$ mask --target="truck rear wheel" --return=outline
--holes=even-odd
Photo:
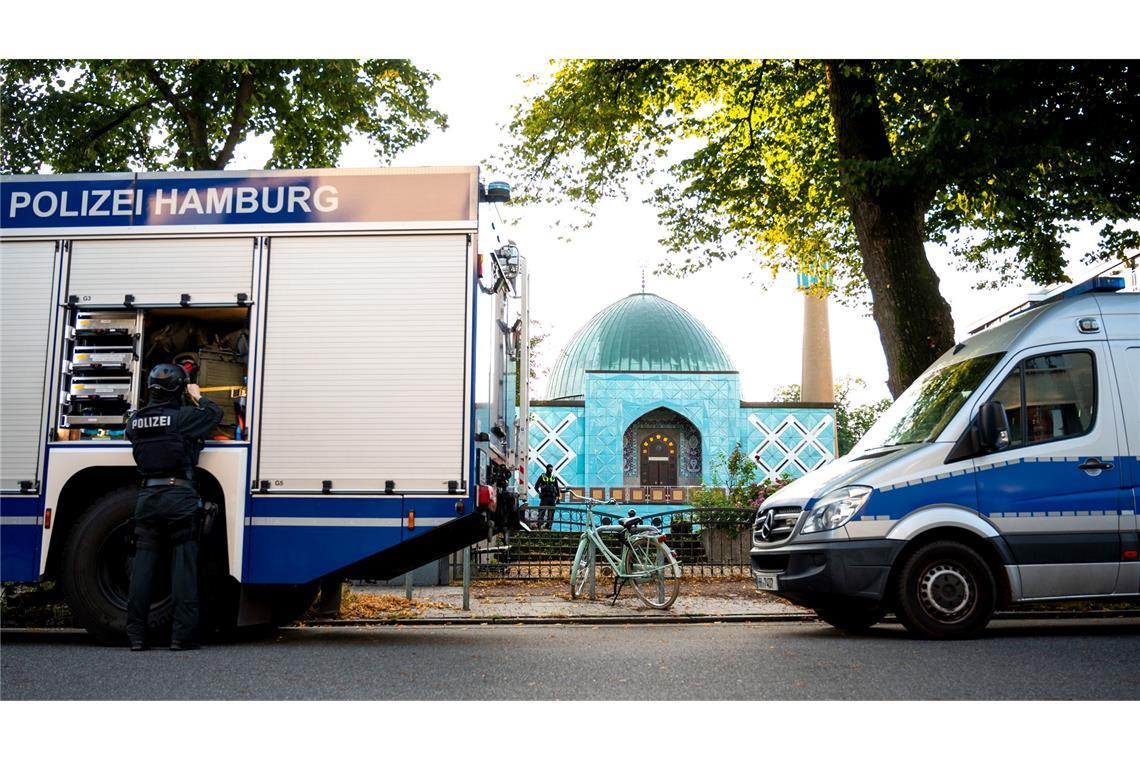
[[[80,623],[103,644],[121,644],[126,642],[127,602],[133,565],[130,522],[136,506],[138,488],[132,486],[113,491],[96,500],[79,519],[71,532],[61,566],[61,580],[71,609]],[[225,527],[216,526],[213,534],[203,538],[199,555],[199,588],[201,633],[204,637],[231,631],[236,626],[238,585],[226,571]],[[148,640],[159,642],[166,635],[172,616],[172,600],[170,594],[169,563],[160,563],[154,598],[148,618]]]
[[[994,611],[996,586],[993,575],[984,559],[971,548],[955,541],[937,541],[920,548],[905,561],[899,573],[897,591],[897,614],[904,626],[915,636],[934,639],[947,639],[968,637],[980,632],[987,624]]]
[[[98,499],[79,519],[71,531],[61,569],[61,579],[72,611],[81,624],[101,642],[107,644],[122,644],[126,639],[127,600],[132,566],[130,519],[134,512],[138,491],[137,487],[125,487],[111,492]],[[150,630],[159,629],[169,624],[172,614],[169,577],[158,579],[156,586],[156,601],[152,604],[148,623]]]

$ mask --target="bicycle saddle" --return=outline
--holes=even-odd
[[[619,518],[618,523],[627,530],[631,530],[637,527],[642,522],[642,517],[638,516],[631,516],[633,517]]]

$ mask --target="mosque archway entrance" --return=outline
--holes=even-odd
[[[640,452],[640,484],[644,486],[668,486],[677,485],[677,442],[674,431],[666,429],[659,431],[651,431],[642,440]]]
[[[702,460],[701,455],[701,437],[695,426],[685,417],[667,408],[661,407],[647,413],[630,424],[624,434],[623,447],[624,486],[674,486],[697,485],[701,483]]]

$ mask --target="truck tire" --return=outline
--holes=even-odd
[[[860,633],[869,629],[882,620],[887,612],[882,608],[863,605],[845,604],[815,609],[816,615],[824,622],[841,631],[852,633]]]
[[[933,639],[948,639],[969,637],[983,630],[994,612],[996,587],[993,575],[984,559],[975,550],[955,541],[937,541],[921,547],[905,560],[898,577],[897,588],[897,615],[905,627],[915,636]]]
[[[80,518],[70,533],[61,569],[61,580],[71,609],[80,623],[103,644],[116,645],[126,643],[126,614],[133,555],[129,522],[136,506],[138,487],[130,486],[113,491],[96,500]],[[199,552],[199,591],[201,636],[213,641],[236,628],[238,585],[228,574],[226,567],[225,531],[216,527],[213,535],[204,537]],[[161,642],[167,637],[172,615],[168,563],[160,563],[161,576],[156,581],[155,596],[148,619],[148,641]]]
[[[132,559],[130,523],[136,504],[138,489],[132,486],[113,491],[99,498],[82,514],[70,533],[62,563],[60,578],[72,611],[78,620],[96,639],[105,644],[123,644],[126,640],[127,597],[129,589]],[[173,613],[167,578],[156,583],[156,601],[152,605],[147,628],[154,630],[169,625]]]

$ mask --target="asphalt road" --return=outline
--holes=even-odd
[[[356,699],[389,700],[455,699],[768,700],[826,699],[1099,700],[1140,698],[1140,658],[1136,657],[1140,620],[1118,620],[993,622],[982,639],[960,642],[911,641],[899,626],[880,626],[864,636],[847,636],[819,623],[782,623],[588,626],[562,625],[339,628],[286,630],[267,640],[216,646],[191,653],[156,650],[140,653],[96,646],[73,638],[46,642],[3,641],[0,647],[0,698],[5,700],[136,699]]]

